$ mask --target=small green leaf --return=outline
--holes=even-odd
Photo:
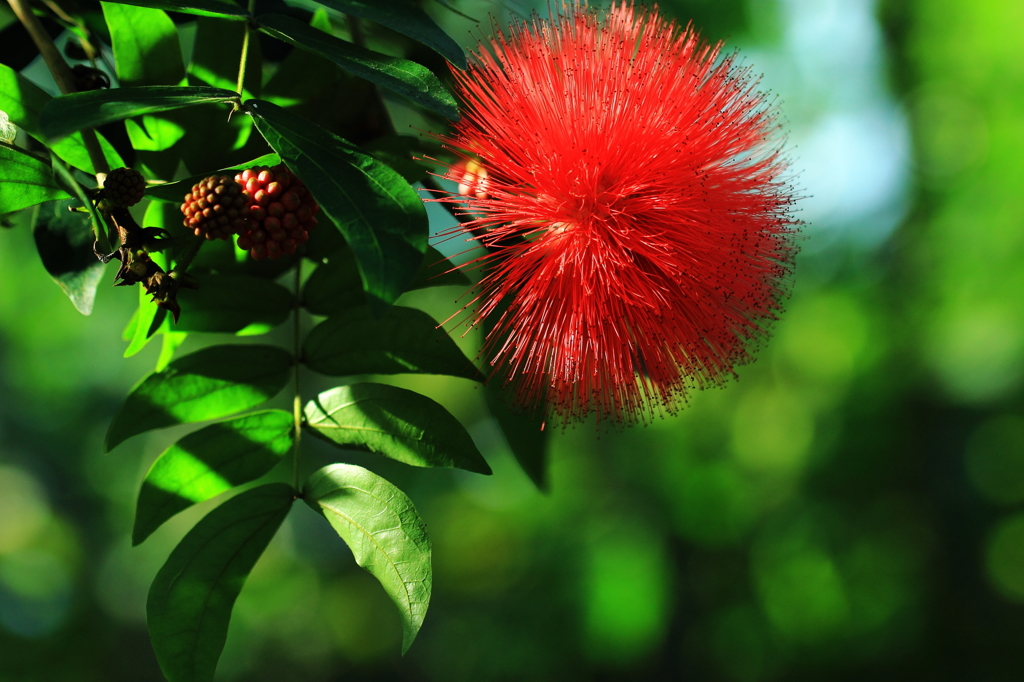
[[[180,84],[185,75],[178,32],[173,22],[163,10],[106,2],[101,2],[102,11],[110,34],[119,85],[123,87],[154,85],[176,86]]]
[[[44,267],[79,312],[88,316],[92,310],[98,285],[103,275],[105,264],[98,260],[93,251],[94,236],[89,214],[69,211],[73,207],[80,207],[81,203],[76,200],[62,200],[39,206],[34,220],[33,236]]]
[[[276,395],[287,383],[293,363],[291,355],[281,348],[262,345],[223,345],[206,348],[171,362],[165,370],[149,375],[133,388],[108,429],[105,449],[109,450],[130,437],[150,430],[178,424],[216,419],[254,406]]]
[[[141,285],[138,289],[139,305],[134,321],[133,333],[130,342],[123,355],[126,358],[134,356],[142,350],[153,336],[158,333],[166,318],[166,310],[158,307],[151,299],[151,297]]]
[[[293,442],[294,418],[292,414],[279,410],[267,410],[212,424],[184,437],[161,454],[151,467],[144,480],[138,499],[132,541],[133,545],[139,544],[168,519],[196,503],[210,499],[237,486],[256,480],[269,472],[290,451]]]
[[[229,0],[188,0],[184,1],[166,0],[118,0],[119,4],[133,5],[208,17],[214,17],[240,21],[245,19],[249,14],[245,10]]]
[[[241,336],[264,334],[285,321],[295,306],[294,295],[281,285],[263,278],[240,275],[199,275],[197,279],[200,287],[196,290],[186,289],[179,290],[178,299],[183,311],[175,328],[178,331],[235,333]]]
[[[164,86],[139,86],[75,93],[55,98],[44,107],[39,120],[40,129],[47,139],[61,138],[79,130],[145,114],[209,103],[223,103],[239,99],[237,94],[230,91],[202,86],[188,87]]]
[[[459,119],[458,104],[453,95],[429,69],[415,62],[375,52],[344,41],[284,15],[266,14],[256,18],[262,32],[300,48],[320,54],[356,76],[367,80],[405,96],[425,107],[451,119]]]
[[[316,436],[340,446],[365,449],[413,466],[458,468],[489,475],[491,470],[466,430],[447,410],[429,398],[412,391],[383,384],[359,383],[327,390],[305,406],[305,415],[308,426]]]
[[[34,83],[6,65],[0,64],[0,109],[8,114],[11,121],[32,137],[42,142],[46,141],[39,128],[38,118],[45,105],[53,98]],[[90,174],[94,174],[95,170],[79,132],[51,145],[52,152],[69,164]],[[111,145],[100,133],[95,132],[110,168],[118,168],[126,165]]]
[[[58,186],[55,180],[51,166],[32,155],[12,146],[0,145],[0,214],[12,212],[51,200],[69,199],[70,195]]]
[[[147,621],[154,650],[163,673],[170,682],[212,682],[226,638],[232,607],[254,565],[265,550],[289,511],[295,496],[295,490],[285,483],[271,483],[248,490],[230,499],[211,512],[188,533],[173,551],[154,579],[147,599]]]
[[[264,101],[252,100],[245,104],[253,116],[258,129],[291,170],[305,182],[327,216],[337,225],[356,257],[369,303],[376,310],[383,309],[397,299],[414,277],[422,261],[427,244],[428,223],[425,209],[415,190],[394,171],[345,140],[277,106]]]
[[[171,331],[168,327],[168,321],[166,316],[162,331],[162,339],[161,350],[154,371],[159,372],[163,371],[171,361],[176,351],[184,342],[187,338],[188,334],[183,332]]]
[[[236,171],[242,170],[256,166],[274,166],[280,164],[280,156],[274,152],[259,157],[251,161],[203,174],[190,177],[176,182],[149,186],[146,192],[147,198],[179,204],[183,202],[185,195],[190,193],[193,186],[204,178],[214,175],[234,175]]]
[[[357,265],[350,249],[341,248],[329,257],[326,263],[319,266],[305,283],[303,290],[303,304],[313,314],[330,316],[360,305],[366,305]],[[424,260],[415,280],[408,286],[409,290],[452,285],[468,287],[470,280],[433,247],[428,247]]]
[[[411,38],[431,48],[461,69],[465,69],[467,64],[465,53],[459,45],[446,33],[416,4],[408,0],[324,0],[320,3],[345,14],[373,21]]]
[[[312,474],[305,485],[305,502],[315,510],[322,513],[350,548],[357,563],[376,577],[400,611],[403,624],[403,654],[407,651],[422,625],[430,599],[432,578],[430,543],[423,523],[411,501],[402,491],[384,479],[361,467],[335,463]]]
[[[326,375],[339,376],[374,374],[418,373],[449,375],[482,381],[483,377],[450,337],[440,330],[430,316],[419,310],[394,305],[381,317],[373,317],[366,307],[351,309],[343,315],[330,318],[310,331],[303,346],[303,360],[309,369]]]

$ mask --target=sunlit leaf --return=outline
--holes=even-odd
[[[169,518],[194,504],[214,497],[236,486],[256,480],[267,473],[290,451],[293,442],[294,418],[292,414],[278,410],[267,410],[212,424],[183,438],[162,453],[152,465],[143,482],[137,504],[132,540],[134,545],[139,544]]]
[[[320,394],[305,406],[306,421],[312,433],[339,446],[365,449],[413,466],[459,468],[490,475],[490,469],[465,428],[443,407],[429,398],[409,390],[377,383],[358,383],[334,388]]]
[[[188,533],[173,551],[154,579],[147,599],[147,620],[152,644],[162,671],[170,682],[212,682],[226,638],[232,607],[249,574],[284,520],[295,498],[295,491],[287,484],[271,483],[248,490],[230,499],[209,514]]]
[[[106,451],[111,449],[131,436],[171,425],[219,418],[254,406],[277,394],[287,382],[293,362],[291,355],[282,348],[262,345],[223,345],[206,348],[171,362],[164,371],[151,374],[134,387],[111,423],[106,436]]]
[[[49,139],[61,138],[83,128],[94,127],[126,118],[208,103],[223,103],[237,99],[237,95],[230,91],[202,86],[188,87],[166,86],[139,86],[75,93],[55,98],[44,107],[39,120],[41,133]]]
[[[155,85],[178,86],[185,76],[178,32],[172,21],[163,10],[106,2],[100,2],[109,32],[115,59],[118,82],[122,87]]]
[[[179,331],[236,333],[241,336],[263,334],[285,321],[294,307],[294,296],[284,287],[270,280],[245,275],[198,275],[199,289],[182,289],[176,298],[184,310],[175,328]]]
[[[417,272],[427,245],[428,224],[425,209],[415,190],[394,171],[348,142],[275,105],[261,101],[248,101],[246,106],[253,116],[257,127],[288,167],[305,182],[325,213],[339,228],[356,257],[369,303],[376,310],[382,309],[397,299]]]
[[[41,260],[48,273],[81,314],[89,315],[92,310],[97,287],[102,277],[105,266],[93,252],[94,237],[89,213],[73,212],[68,208],[82,206],[77,200],[62,200],[38,206],[34,222],[33,235]]]
[[[419,310],[394,305],[382,316],[374,318],[365,307],[355,308],[323,322],[308,333],[303,346],[303,359],[310,370],[333,376],[410,373],[441,374],[467,378],[480,381],[482,377],[472,362],[465,356],[452,339],[439,329],[431,317]]]
[[[262,32],[300,48],[320,54],[356,76],[370,81],[409,98],[425,107],[452,119],[458,119],[458,105],[453,95],[429,69],[415,62],[375,52],[342,40],[284,15],[266,14],[256,18]]]
[[[248,16],[247,11],[229,0],[225,1],[209,0],[186,0],[182,1],[170,0],[116,0],[121,4],[152,8],[201,16],[212,17],[242,21]]]
[[[53,98],[32,82],[6,65],[0,64],[0,109],[9,114],[10,120],[30,136],[42,142],[45,138],[40,131],[38,118],[45,105]],[[94,175],[95,171],[80,133],[76,133],[50,146],[53,153],[70,165]],[[125,165],[118,153],[100,133],[96,132],[99,143],[110,168],[117,168]]]
[[[51,200],[67,199],[71,196],[57,185],[51,166],[32,155],[10,146],[0,145],[0,214],[15,211]]]
[[[408,0],[322,0],[321,4],[339,11],[345,14],[373,21],[411,38],[431,48],[460,68],[466,68],[466,57],[461,47],[446,33],[416,4]]]
[[[421,627],[430,599],[432,577],[430,544],[423,522],[408,497],[391,483],[371,472],[355,465],[335,464],[322,468],[309,477],[304,490],[304,499],[311,507],[324,515],[352,551],[357,563],[377,578],[400,611],[403,624],[403,653],[407,650]]]

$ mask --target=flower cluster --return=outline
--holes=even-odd
[[[603,14],[589,8],[565,9],[561,16],[516,24],[477,51],[467,72],[453,70],[464,114],[444,143],[462,159],[447,174],[463,191],[438,200],[460,205],[466,221],[452,233],[472,233],[488,247],[488,254],[470,264],[485,269],[472,323],[489,327],[483,351],[492,368],[492,379],[508,383],[522,406],[546,404],[551,415],[569,422],[596,413],[599,419],[645,421],[661,410],[672,411],[689,389],[721,385],[765,338],[787,292],[794,256],[793,190],[786,180],[776,117],[747,70],[687,29],[621,1]]]

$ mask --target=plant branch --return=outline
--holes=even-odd
[[[76,92],[73,74],[54,43],[40,21],[32,12],[26,0],[7,0],[19,20],[25,27],[43,58],[63,95]],[[82,129],[81,133],[84,145],[94,168],[98,183],[110,169],[93,129]]]
[[[294,380],[293,415],[294,421],[293,466],[294,489],[299,490],[300,476],[299,458],[302,420],[300,385],[300,357],[301,327],[300,323],[301,303],[301,279],[302,257],[297,260],[295,268],[295,301],[293,329]]]
[[[242,47],[236,89],[240,99],[243,95],[243,90],[250,38],[250,34],[252,30],[250,24],[251,18],[254,12],[255,0],[249,0],[247,9],[250,16],[244,23],[244,30]],[[240,107],[236,104],[236,110]]]

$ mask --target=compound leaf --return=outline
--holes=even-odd
[[[246,19],[248,15],[247,11],[229,0],[218,1],[211,0],[113,0],[120,4],[138,6],[178,12],[200,16],[213,17],[240,21]]]
[[[408,0],[322,0],[321,4],[346,14],[376,22],[423,44],[429,47],[463,70],[467,64],[465,53],[459,45],[446,33],[416,4]]]
[[[329,318],[309,332],[303,346],[303,359],[309,369],[326,375],[337,376],[372,374],[420,373],[449,375],[482,381],[481,374],[450,337],[440,330],[430,316],[419,310],[394,305],[379,317],[374,317],[366,307],[350,309],[345,314]]]
[[[214,497],[236,486],[256,480],[267,473],[290,451],[293,442],[294,418],[292,414],[279,410],[267,410],[216,423],[185,436],[161,454],[151,467],[144,480],[138,499],[132,539],[133,545],[139,544],[169,518],[194,504]]]
[[[174,86],[138,86],[74,93],[52,99],[42,110],[39,120],[40,131],[49,140],[61,138],[84,128],[93,127],[135,116],[203,104],[227,102],[239,99],[237,94],[227,90],[203,86],[182,87]]]
[[[71,212],[70,207],[81,207],[81,202],[72,199],[47,203],[39,206],[34,220],[33,235],[43,266],[79,312],[88,316],[92,310],[98,285],[103,275],[105,264],[98,260],[93,251],[94,238],[90,217],[87,212]]]
[[[283,15],[265,14],[257,17],[261,32],[300,48],[314,52],[328,59],[352,74],[405,96],[425,107],[451,119],[459,118],[457,102],[452,94],[428,68],[415,62],[375,52],[342,40],[299,21]]]
[[[12,212],[51,200],[67,199],[71,196],[58,186],[54,177],[52,167],[34,156],[12,146],[0,145],[0,214]]]
[[[271,483],[248,490],[230,499],[203,518],[181,541],[157,574],[150,588],[147,603],[147,621],[154,650],[162,670],[169,682],[212,682],[226,638],[232,607],[249,574],[284,520],[295,497],[295,490],[285,483]]]
[[[183,289],[178,292],[178,300],[184,311],[175,327],[176,331],[234,333],[240,336],[264,334],[285,321],[294,307],[295,298],[292,293],[282,286],[268,279],[243,275],[221,275],[197,275],[199,286],[197,290]]]
[[[460,468],[482,474],[491,474],[490,469],[466,429],[444,407],[427,397],[405,389],[377,383],[358,383],[327,390],[305,406],[306,421],[313,434],[338,446],[365,449],[413,466]]]
[[[291,355],[282,348],[262,345],[221,345],[203,349],[173,361],[162,371],[151,374],[134,387],[111,423],[106,436],[106,451],[132,436],[162,427],[219,418],[254,406],[277,394],[287,382],[293,363]]]
[[[356,562],[376,578],[399,609],[403,624],[403,653],[407,651],[421,626],[429,603],[432,577],[430,544],[423,522],[408,497],[395,486],[370,471],[354,465],[334,464],[323,468],[312,474],[305,485],[305,501],[315,510],[323,514],[352,551]]]

